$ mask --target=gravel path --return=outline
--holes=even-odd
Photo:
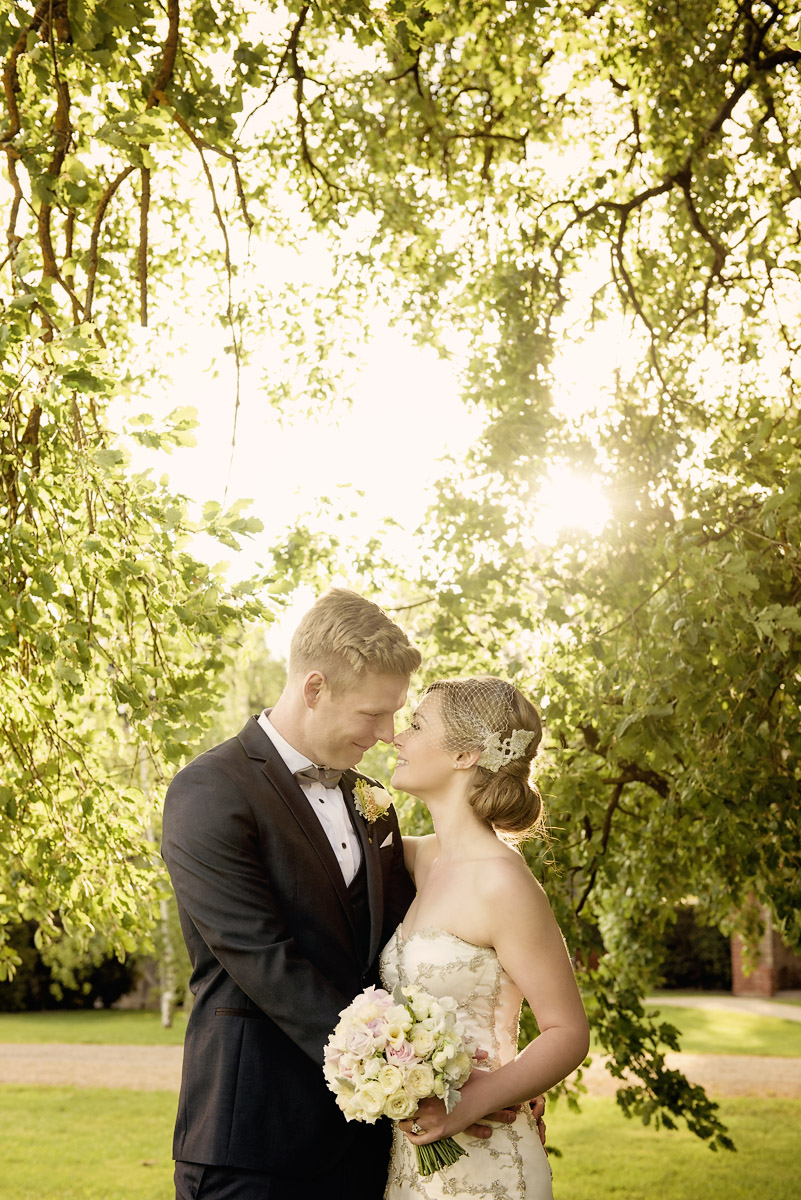
[[[0,1044],[0,1084],[10,1084],[116,1088],[139,1090],[179,1090],[183,1047],[176,1046],[87,1045],[81,1044],[6,1044]]]
[[[668,1052],[665,1057],[668,1068],[679,1070],[685,1075],[690,1083],[702,1085],[710,1095],[721,1097],[743,1096],[801,1098],[801,1058],[786,1058],[771,1056],[706,1055],[686,1053]],[[605,1070],[603,1056],[593,1056],[592,1066],[584,1071],[582,1081],[587,1087],[590,1095],[613,1095],[622,1083]]]
[[[0,1049],[0,1084],[66,1086],[178,1091],[180,1083],[182,1047],[51,1044],[1,1044]],[[710,1055],[670,1053],[666,1056],[669,1067],[681,1070],[691,1082],[701,1084],[713,1095],[801,1098],[801,1058]],[[604,1069],[602,1056],[595,1056],[591,1067],[584,1072],[583,1080],[591,1095],[613,1095],[620,1083]]]

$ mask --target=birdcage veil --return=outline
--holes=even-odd
[[[541,729],[536,711],[525,701],[511,684],[494,676],[473,677],[438,680],[429,685],[418,700],[415,711],[423,717],[434,705],[438,719],[439,739],[443,748],[458,753],[478,749],[482,752],[477,764],[491,772],[496,772],[516,760],[529,757],[535,752],[541,736]],[[520,700],[528,711],[525,725],[520,723]]]

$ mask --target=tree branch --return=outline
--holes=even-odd
[[[242,126],[243,130],[252,116],[259,110],[267,105],[274,94],[279,84],[281,73],[286,63],[288,58],[296,54],[299,38],[311,8],[311,4],[306,4],[302,8],[283,53],[280,59],[273,78],[272,84],[265,99],[251,111]]]
[[[92,317],[92,311],[95,283],[99,262],[99,237],[106,211],[111,200],[125,179],[136,169],[134,164],[129,164],[107,186],[103,193],[96,209],[90,241],[86,295],[84,310],[84,319],[89,322]]]
[[[147,328],[148,320],[148,218],[151,194],[151,175],[149,167],[142,167],[141,174],[140,226],[137,262],[137,274],[140,296],[140,325]]]

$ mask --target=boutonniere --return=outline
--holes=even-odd
[[[354,786],[354,795],[356,807],[361,816],[370,824],[374,823],[376,819],[385,813],[391,804],[391,797],[384,787],[370,784],[366,779],[358,778]]]

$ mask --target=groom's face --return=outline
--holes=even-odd
[[[379,741],[391,743],[394,737],[394,715],[405,703],[409,680],[407,676],[365,674],[355,678],[352,684],[332,694],[327,685],[321,689],[315,705],[309,730],[313,743],[315,761],[333,768],[344,769],[355,766],[369,749]]]

